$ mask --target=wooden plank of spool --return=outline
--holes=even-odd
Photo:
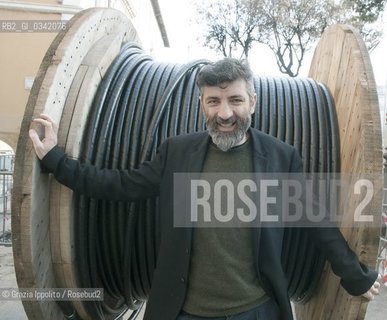
[[[76,92],[76,97],[72,104],[65,107],[62,114],[61,125],[65,128],[63,132],[59,132],[57,136],[63,139],[60,143],[71,157],[78,157],[80,149],[82,135],[92,103],[94,97],[102,77],[110,64],[120,51],[122,41],[121,37],[114,35],[110,35],[102,38],[93,46],[83,61],[78,71],[81,71],[82,81],[74,85],[74,92]],[[81,287],[78,285],[75,261],[73,223],[75,213],[72,207],[72,192],[67,188],[55,182],[56,192],[51,191],[51,198],[53,203],[56,199],[59,202],[57,219],[52,218],[54,211],[51,207],[50,216],[50,220],[54,220],[51,229],[51,238],[56,238],[59,242],[60,246],[55,249],[59,259],[56,261],[55,269],[60,276],[56,279],[61,279],[63,287]],[[88,315],[83,306],[82,301],[74,301],[73,304],[78,313],[83,319],[87,319]]]
[[[128,19],[118,11],[110,9],[91,9],[79,12],[68,24],[68,28],[57,36],[46,53],[39,70],[29,97],[21,127],[15,162],[15,167],[12,209],[13,246],[16,274],[19,287],[24,288],[53,288],[58,287],[55,272],[67,275],[60,278],[66,279],[71,268],[57,268],[56,261],[63,259],[71,263],[71,239],[66,238],[70,231],[58,228],[60,238],[54,237],[51,228],[50,218],[58,218],[63,225],[67,225],[72,222],[66,221],[66,216],[61,217],[62,212],[53,211],[53,216],[49,218],[52,204],[54,208],[59,207],[66,201],[64,193],[60,199],[53,199],[49,193],[56,189],[51,190],[51,178],[46,174],[42,174],[41,169],[32,149],[28,134],[32,118],[43,112],[48,114],[59,124],[66,100],[69,95],[69,91],[79,68],[90,50],[103,37],[113,35],[123,41],[138,41],[135,30]],[[63,315],[57,304],[51,301],[34,302],[30,301],[23,301],[24,308],[29,319],[64,319]],[[106,69],[107,61],[112,58],[105,55],[97,72],[103,74]],[[61,128],[61,132],[67,137],[66,128]],[[63,250],[67,245],[69,249]]]
[[[51,253],[54,272],[57,286],[67,288],[77,288],[76,282],[72,276],[74,272],[65,269],[62,262],[63,258],[63,254],[61,248],[63,246],[72,248],[74,245],[74,240],[73,236],[69,230],[65,230],[61,228],[64,224],[63,221],[67,221],[68,225],[71,221],[71,215],[68,210],[63,210],[62,207],[68,208],[71,204],[71,192],[54,181],[50,189],[50,210],[49,210]],[[69,124],[71,120],[72,112],[77,100],[81,86],[84,81],[88,68],[81,65],[78,69],[72,84],[64,106],[60,124],[58,131],[58,145],[64,146],[67,138]],[[74,305],[81,302],[74,301],[71,305]],[[77,310],[82,308],[78,307]]]
[[[357,32],[352,27],[341,25],[334,25],[325,31],[316,48],[310,69],[309,76],[317,81],[324,83],[329,89],[334,98],[338,120],[340,140],[341,171],[350,182],[351,189],[357,179],[366,173],[375,186],[372,200],[363,213],[371,216],[374,222],[358,224],[353,223],[355,209],[364,198],[364,193],[357,195],[353,193],[340,194],[340,201],[339,212],[343,214],[342,231],[350,246],[360,257],[363,262],[371,267],[375,266],[376,261],[380,228],[379,224],[382,205],[382,153],[381,132],[376,87],[369,57],[364,44]],[[339,279],[333,274],[329,265],[326,265],[318,291],[306,305],[296,305],[296,315],[298,320],[344,319],[342,320],[364,319],[367,303],[363,298],[349,296],[339,284]]]

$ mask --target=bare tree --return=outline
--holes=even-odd
[[[327,25],[333,9],[329,1],[309,0],[296,1],[278,0],[263,0],[259,9],[266,13],[265,26],[261,26],[261,42],[267,45],[274,53],[280,71],[293,77],[298,75],[305,53],[318,38]]]
[[[257,25],[258,17],[253,15],[252,12],[257,12],[257,1],[253,0],[218,0],[214,1],[210,1],[207,5],[199,6],[198,13],[201,21],[205,21],[207,25],[207,33],[205,39],[205,44],[211,48],[215,49],[220,52],[226,57],[232,57],[239,54],[239,59],[243,57],[248,58],[251,47],[254,42],[260,42],[260,36],[256,31],[258,27]]]
[[[298,75],[305,54],[316,41],[327,26],[334,23],[346,23],[351,24],[360,30],[370,50],[379,43],[381,36],[381,28],[376,24],[385,5],[386,0],[343,0],[339,1],[329,0],[217,0],[200,4],[199,17],[206,22],[208,30],[206,37],[205,44],[227,56],[236,56],[248,58],[250,49],[254,43],[262,43],[267,45],[274,54],[280,71],[293,77]]]

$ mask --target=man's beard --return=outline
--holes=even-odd
[[[226,151],[235,146],[242,141],[245,135],[251,124],[251,116],[249,113],[245,118],[234,116],[226,120],[224,120],[216,116],[212,118],[208,118],[206,122],[207,124],[207,129],[211,137],[213,142],[217,147],[223,151]],[[218,125],[224,124],[225,125],[235,123],[235,127],[233,131],[229,132],[223,132],[217,129]]]

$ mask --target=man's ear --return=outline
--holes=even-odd
[[[205,111],[203,105],[202,97],[203,96],[199,95],[199,102],[201,110],[205,115]]]
[[[253,114],[255,112],[255,108],[257,99],[257,96],[255,92],[254,95],[255,96],[250,97],[250,114]]]

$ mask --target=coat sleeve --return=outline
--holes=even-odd
[[[166,157],[168,144],[166,141],[160,148],[160,150],[152,161],[145,162],[137,169],[129,170],[107,169],[100,169],[92,165],[82,163],[78,160],[69,158],[60,147],[56,146],[41,160],[42,164],[48,171],[53,173],[57,181],[71,189],[75,192],[98,199],[108,200],[127,201],[135,200],[155,196],[159,194],[159,187]]]
[[[327,259],[331,265],[332,271],[341,279],[340,282],[344,289],[350,294],[356,296],[360,295],[368,291],[376,280],[378,276],[377,272],[369,268],[364,264],[360,262],[356,254],[349,246],[347,242],[338,228],[333,226],[329,227],[327,223],[323,226],[325,227],[313,226],[306,227],[305,230],[320,251]],[[303,165],[300,157],[296,151],[294,150],[291,163],[291,172],[302,172]]]

